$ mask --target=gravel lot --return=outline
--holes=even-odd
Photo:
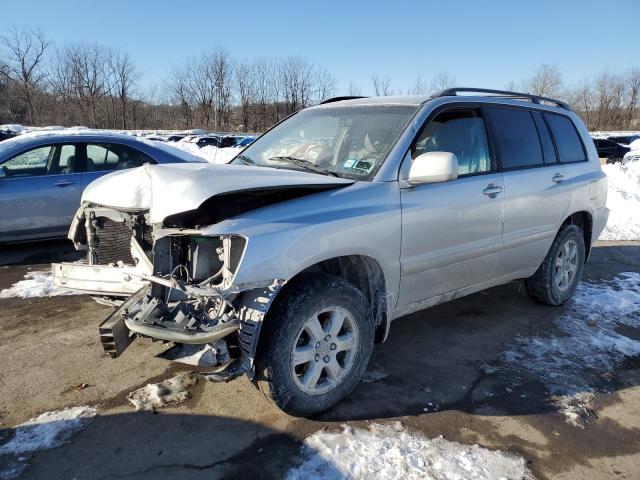
[[[588,380],[596,395],[576,427],[551,402],[549,384],[537,373],[510,365],[503,353],[524,338],[564,338],[556,320],[571,313],[569,307],[554,308],[533,304],[519,284],[512,283],[406,317],[393,324],[388,342],[375,348],[368,381],[360,384],[348,399],[313,421],[289,417],[268,404],[245,377],[227,384],[213,384],[201,379],[192,390],[192,398],[181,405],[160,409],[158,414],[135,412],[125,398],[132,390],[194,368],[156,357],[168,346],[137,339],[121,358],[113,360],[101,352],[96,326],[111,310],[84,296],[0,299],[0,386],[0,446],[15,435],[11,427],[45,412],[81,405],[97,406],[99,415],[65,444],[30,457],[23,478],[99,479],[116,478],[280,478],[296,463],[302,439],[321,429],[338,430],[343,423],[356,426],[400,420],[403,425],[430,438],[441,435],[450,440],[508,451],[523,456],[536,477],[568,479],[640,478],[640,356],[628,356],[605,373],[580,364],[572,375]],[[0,248],[0,291],[21,279],[28,270],[45,270],[50,260],[71,259],[76,255],[64,242],[52,242]],[[640,243],[600,242],[594,249],[583,279],[596,284],[609,281],[623,272],[640,272]],[[640,342],[640,328],[630,326],[615,330],[626,338]],[[0,455],[0,472],[14,459]],[[82,389],[71,388],[82,383],[89,385]]]

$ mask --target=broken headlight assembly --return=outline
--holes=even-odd
[[[196,344],[209,343],[228,335],[240,327],[233,301],[239,292],[232,288],[234,278],[243,256],[247,242],[244,237],[230,235],[214,237],[170,234],[156,239],[153,249],[153,274],[143,277],[152,285],[142,289],[126,301],[119,310],[119,314],[128,329],[137,334],[163,340]]]

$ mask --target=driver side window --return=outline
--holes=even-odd
[[[437,151],[454,153],[458,160],[459,176],[479,174],[491,171],[491,161],[485,125],[479,110],[473,109],[454,109],[437,114],[421,131],[416,141],[411,153],[413,159],[424,153]]]

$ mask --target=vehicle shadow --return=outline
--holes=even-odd
[[[68,442],[56,448],[36,452],[32,458],[22,455],[23,478],[34,479],[69,478],[79,479],[101,479],[124,478],[149,479],[164,478],[181,479],[241,478],[264,479],[284,478],[287,472],[300,462],[302,442],[298,438],[249,421],[221,417],[176,413],[176,409],[169,409],[157,414],[147,412],[99,415],[88,421],[86,427],[70,438]],[[0,456],[0,473],[20,459]],[[340,478],[339,472],[327,462],[324,467],[330,478]],[[0,429],[0,438],[9,441],[14,432]],[[307,446],[304,457],[313,456],[315,452]],[[42,439],[42,432],[33,436],[34,440]],[[64,427],[59,420],[53,427]],[[25,431],[26,436],[33,432]]]
[[[522,284],[514,282],[504,285],[407,316],[394,322],[387,342],[376,346],[364,379],[350,396],[329,411],[318,416],[317,420],[330,421],[364,420],[417,415],[437,411],[455,410],[482,415],[528,415],[557,411],[547,379],[527,367],[526,361],[546,361],[542,358],[511,362],[505,353],[524,339],[537,338],[552,342],[568,334],[557,327],[566,315],[576,315],[571,306],[553,307],[538,304],[529,298]],[[592,257],[585,269],[583,281],[594,283],[610,280],[623,272],[640,272],[640,244],[619,246],[598,246],[593,249]],[[571,359],[575,376],[582,379],[595,391],[613,391],[630,386],[627,371],[639,368],[638,358],[629,357],[617,363],[614,371],[599,371],[587,357],[582,365],[579,360]],[[640,344],[640,313],[636,326],[615,329],[617,333]],[[591,321],[587,310],[580,321]]]
[[[52,240],[18,243],[0,244],[0,266],[30,265],[57,262],[79,260],[85,256],[85,252],[75,250],[71,241],[64,239]]]

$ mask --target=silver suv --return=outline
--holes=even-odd
[[[178,164],[145,166],[104,176],[86,189],[68,236],[78,248],[88,250],[85,263],[52,265],[56,284],[90,293],[103,301],[127,298],[98,328],[104,349],[116,358],[136,336],[186,344],[212,344],[224,366],[214,379],[228,380],[246,372],[273,403],[292,415],[309,415],[327,409],[351,392],[365,371],[374,343],[386,340],[392,319],[513,280],[523,280],[530,297],[543,304],[560,305],[574,293],[592,245],[607,222],[606,183],[593,142],[579,117],[560,101],[512,92],[452,88],[432,97],[337,98],[297,113],[269,130],[227,165]]]

